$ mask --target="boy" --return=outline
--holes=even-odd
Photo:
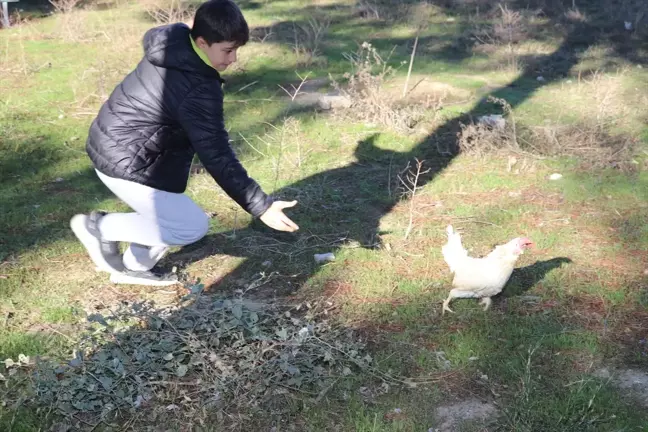
[[[170,247],[191,244],[202,238],[208,232],[208,217],[202,209],[184,194],[194,153],[223,190],[245,210],[273,229],[292,232],[299,228],[281,211],[297,202],[273,201],[246,172],[232,151],[224,124],[222,82],[219,73],[236,61],[237,49],[247,43],[249,36],[248,26],[238,6],[230,0],[209,0],[197,9],[191,29],[181,23],[154,28],[146,32],[143,41],[145,54],[135,70],[122,81],[103,105],[90,128],[86,149],[100,180],[119,198],[136,212],[107,214],[93,211],[90,215],[75,215],[70,222],[71,228],[99,269],[111,272],[111,282],[162,286],[177,283],[176,275],[154,273],[152,269]],[[119,256],[118,241],[131,243],[123,256]]]

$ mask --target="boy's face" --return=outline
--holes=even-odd
[[[202,37],[198,37],[196,41],[197,46],[206,54],[210,62],[215,69],[220,72],[225,70],[237,60],[237,49],[239,48],[235,42],[219,42],[209,45]]]

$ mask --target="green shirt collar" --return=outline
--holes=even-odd
[[[196,53],[209,67],[213,68],[207,56],[196,44],[194,40],[190,34],[189,38],[191,42],[193,48]]]

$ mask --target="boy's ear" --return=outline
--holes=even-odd
[[[202,36],[199,36],[195,41],[196,45],[202,49],[206,49],[209,48],[209,44],[207,42]]]

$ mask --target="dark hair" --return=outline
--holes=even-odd
[[[199,37],[203,37],[209,45],[221,42],[234,42],[239,46],[245,45],[249,39],[249,27],[239,7],[231,0],[208,0],[199,7],[196,11],[191,32],[191,36],[195,40]]]

